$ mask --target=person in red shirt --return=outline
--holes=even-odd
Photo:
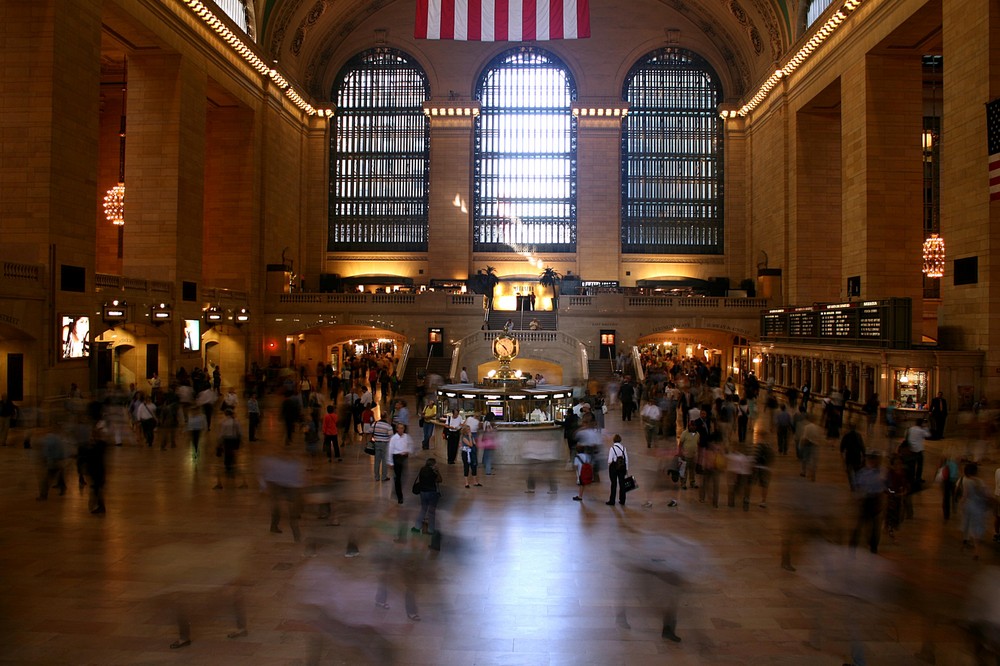
[[[338,440],[337,416],[333,404],[327,406],[326,410],[326,414],[323,420],[322,429],[324,437],[323,446],[323,451],[328,456],[328,461],[332,462],[331,449],[332,444],[332,451],[336,456],[338,462],[342,461]]]

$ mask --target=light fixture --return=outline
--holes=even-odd
[[[118,259],[123,259],[123,227],[125,223],[124,213],[125,183],[126,107],[127,95],[127,58],[123,63],[122,96],[119,137],[119,176],[118,183],[109,189],[106,193],[103,200],[103,206],[105,217],[110,223],[118,228],[118,246],[117,255]]]
[[[243,307],[238,310],[234,315],[233,320],[235,325],[238,327],[243,325],[249,323],[250,319],[250,312],[247,308]]]
[[[923,266],[922,271],[927,277],[934,278],[939,278],[943,277],[945,264],[945,242],[938,234],[933,233],[924,241],[922,250]]]
[[[112,328],[127,321],[127,303],[123,300],[114,299],[112,301],[104,303],[102,310],[102,320]]]
[[[219,307],[214,305],[211,305],[204,310],[203,315],[204,320],[207,326],[210,328],[218,324],[222,323],[224,316],[223,310]]]
[[[899,379],[900,383],[909,383],[910,379],[909,375],[910,369],[908,368],[904,370]]]
[[[152,306],[151,305],[149,314],[152,325],[158,326],[172,321],[172,310],[171,306],[165,303],[160,303]]]

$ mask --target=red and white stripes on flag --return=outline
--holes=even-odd
[[[414,37],[420,39],[474,41],[510,41],[515,42],[535,40],[577,39],[590,37],[589,0],[417,0],[417,11]]]
[[[990,201],[1000,200],[1000,98],[990,101],[986,106],[988,165]]]

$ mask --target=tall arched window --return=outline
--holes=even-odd
[[[648,54],[632,67],[624,82],[623,97],[629,104],[629,111],[623,123],[621,159],[622,178],[621,242],[623,253],[718,254],[723,253],[723,169],[722,123],[717,110],[722,94],[718,79],[707,62],[695,54],[681,49],[665,48]]]
[[[256,40],[254,21],[254,8],[253,3],[246,0],[214,0],[215,4],[247,34],[252,40]]]
[[[482,108],[475,124],[474,210],[474,251],[517,252],[531,251],[574,252],[576,247],[577,193],[576,120],[572,113],[572,103],[576,98],[575,85],[567,67],[551,54],[533,47],[519,47],[501,54],[486,67],[478,82],[475,94]]]
[[[406,54],[390,48],[377,48],[359,54],[346,64],[338,76],[332,90],[337,109],[331,122],[329,239],[328,251],[426,251],[428,236],[429,159],[429,122],[421,107],[430,95],[425,71]]]

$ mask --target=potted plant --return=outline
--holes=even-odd
[[[561,274],[551,267],[545,267],[539,277],[539,284],[544,287],[549,287],[552,291],[552,304],[553,310],[558,310],[558,300],[559,284],[562,278]]]
[[[493,306],[494,292],[496,287],[500,280],[496,273],[495,267],[491,266],[487,266],[485,270],[484,279],[484,283],[487,300],[487,311],[492,310]]]

